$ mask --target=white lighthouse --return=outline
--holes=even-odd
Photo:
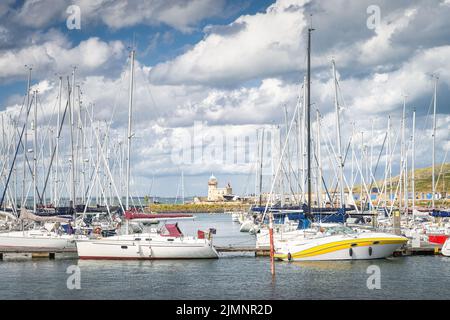
[[[224,199],[223,195],[227,195],[232,194],[232,189],[230,184],[228,184],[226,188],[218,188],[218,181],[216,177],[212,174],[211,175],[208,181],[208,195],[207,200],[210,201],[223,201]]]

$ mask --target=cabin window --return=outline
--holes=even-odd
[[[136,238],[133,240],[138,241],[142,240],[140,239],[142,238]]]
[[[121,246],[121,249],[127,249],[129,247],[127,246]]]
[[[167,241],[174,241],[174,239],[167,239]]]
[[[153,239],[149,238],[146,238],[145,241],[151,241]]]

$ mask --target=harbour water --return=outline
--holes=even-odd
[[[0,299],[257,299],[447,299],[450,295],[450,258],[439,256],[424,256],[392,258],[373,261],[352,261],[332,262],[276,263],[276,276],[274,281],[270,274],[270,265],[268,257],[255,257],[251,254],[232,254],[226,253],[216,260],[135,261],[83,261],[74,259],[54,260],[0,261]],[[194,234],[197,229],[216,228],[215,243],[222,246],[230,244],[247,246],[254,243],[254,236],[239,232],[239,224],[233,223],[229,215],[222,214],[210,215],[200,213],[195,221],[181,221],[180,225],[185,234]],[[366,284],[369,277],[367,270],[373,264],[380,268],[380,289],[369,289]],[[69,289],[67,283],[69,276],[67,270],[72,264],[79,267],[81,289]]]

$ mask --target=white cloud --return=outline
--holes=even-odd
[[[224,81],[230,83],[251,78],[297,69],[302,63],[301,55],[301,32],[306,23],[300,6],[304,1],[278,1],[267,9],[265,13],[258,13],[254,15],[245,15],[240,17],[227,27],[223,27],[220,33],[209,33],[205,38],[184,54],[172,60],[156,66],[151,73],[151,79],[156,82],[179,83],[212,83]],[[226,32],[227,28],[233,31]]]
[[[65,0],[26,0],[22,6],[18,8],[15,17],[15,22],[21,25],[36,28],[41,28],[54,24],[55,21],[62,22],[69,16],[66,12],[67,7],[71,5],[78,5],[81,9],[81,25],[83,29],[88,24],[101,22],[113,29],[118,29],[133,26],[139,24],[143,24],[154,25],[163,23],[184,32],[188,32],[192,30],[198,22],[208,17],[216,16],[222,14],[226,2],[222,0],[183,0],[167,1],[163,0],[143,1],[99,0],[77,0],[73,1]]]
[[[95,69],[99,69],[110,62],[115,61],[123,55],[124,47],[120,41],[115,41],[105,42],[97,38],[91,38],[81,42],[75,47],[71,47],[66,41],[56,38],[55,40],[33,45],[20,49],[4,51],[0,53],[0,78],[7,78],[20,76],[24,76],[24,64],[31,65],[39,77],[50,76],[55,73],[67,73],[74,64],[83,72],[87,73]]]

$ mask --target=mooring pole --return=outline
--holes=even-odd
[[[269,216],[269,230],[270,248],[270,254],[271,268],[271,272],[273,278],[275,275],[275,271],[274,252],[274,248],[273,229],[273,213],[270,213]]]

